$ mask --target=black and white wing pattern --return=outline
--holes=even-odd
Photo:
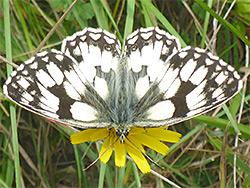
[[[127,39],[125,43],[128,62],[132,73],[136,81],[136,94],[140,100],[135,107],[134,112],[135,122],[135,126],[147,126],[154,127],[166,125],[171,125],[186,120],[204,113],[224,103],[238,93],[242,87],[242,82],[238,74],[233,67],[229,65],[222,60],[208,52],[199,48],[192,47],[180,48],[180,43],[178,39],[157,28],[147,28],[138,30],[131,34]]]
[[[240,91],[243,83],[234,68],[210,53],[198,48],[188,47],[182,49],[179,40],[175,37],[157,28],[150,27],[145,29],[141,28],[129,35],[125,41],[124,53],[121,53],[121,45],[114,35],[101,29],[87,28],[63,40],[61,51],[54,50],[41,52],[22,64],[10,76],[3,87],[4,93],[13,101],[24,108],[56,122],[82,128],[92,128],[115,127],[118,135],[127,134],[130,126],[148,127],[168,126],[191,118],[204,113],[227,101]]]
[[[53,50],[49,51],[45,51],[36,55],[22,64],[11,75],[6,82],[3,88],[5,94],[13,101],[24,108],[37,114],[57,122],[74,126],[87,128],[96,127],[106,127],[110,125],[108,121],[111,112],[109,107],[105,101],[109,91],[109,87],[115,79],[115,73],[119,58],[121,48],[119,42],[114,35],[100,29],[87,28],[82,31],[76,33],[72,36],[66,38],[63,42],[61,51]]]

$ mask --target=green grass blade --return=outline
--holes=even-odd
[[[203,31],[202,35],[201,46],[199,47],[204,48],[205,46],[205,42],[207,31],[208,28],[210,15],[209,12],[206,12],[205,18],[204,21]],[[208,3],[208,7],[211,8],[212,6],[213,0],[209,0]]]
[[[250,47],[250,41],[247,40],[242,34],[242,32],[241,32],[231,24],[227,21],[222,18],[222,17],[217,14],[212,10],[201,0],[195,0],[199,5],[207,11],[215,18],[223,25],[231,31],[241,39],[246,45]]]
[[[31,38],[30,39],[30,34],[28,30],[28,28],[26,22],[24,18],[24,16],[21,10],[20,4],[22,4],[18,1],[15,1],[14,4],[17,11],[18,15],[19,16],[23,31],[24,31],[26,41],[28,45],[30,51],[34,50],[34,49]]]
[[[118,28],[110,12],[108,8],[104,2],[105,1],[101,0],[100,1],[106,13],[113,25],[113,26],[117,33],[117,38],[121,41],[123,41],[122,37]]]
[[[135,187],[140,188],[141,186],[140,178],[137,167],[135,163],[132,163],[133,172],[135,181]]]
[[[99,1],[95,0],[90,0],[90,4],[91,3],[96,16],[97,22],[100,28],[101,27],[102,29],[109,30],[108,27],[108,21],[107,17],[104,13],[102,8],[102,4]]]
[[[21,187],[21,177],[20,170],[21,172],[20,165],[19,157],[18,140],[17,130],[16,117],[16,110],[15,106],[11,103],[10,104],[10,116],[11,120],[12,138],[14,154],[14,159],[15,173],[16,187]],[[11,61],[12,61],[11,39],[10,23],[9,6],[9,1],[5,0],[7,1],[3,1],[4,19],[4,26],[6,50],[6,58]],[[9,65],[7,65],[7,71],[8,77],[13,70],[13,68]]]
[[[123,182],[125,174],[125,168],[118,168],[118,177],[117,188],[123,188]]]
[[[73,147],[75,155],[76,163],[77,167],[78,181],[78,186],[81,187],[82,187],[82,170],[80,160],[80,158],[77,146],[75,145],[73,145]]]
[[[143,4],[142,3],[142,8],[144,13],[143,16],[144,16],[145,24],[146,27],[155,26],[152,16],[150,13],[149,9]]]
[[[240,131],[233,117],[232,116],[232,115],[229,110],[227,106],[224,104],[222,106],[227,115],[228,119],[230,120],[231,124],[233,127],[236,133],[236,134],[240,134]]]
[[[187,46],[183,39],[182,38],[179,34],[170,23],[163,15],[152,3],[147,0],[141,0],[141,1],[154,15],[164,26],[169,32],[179,38],[180,41],[182,46],[183,47]]]
[[[134,17],[135,4],[135,0],[128,0],[127,3],[127,11],[125,24],[124,35],[123,39],[124,38],[125,40],[127,36],[131,33],[132,33],[133,29]]]
[[[99,175],[98,188],[100,188],[104,187],[104,180],[106,168],[107,164],[105,164],[100,161],[100,168]]]

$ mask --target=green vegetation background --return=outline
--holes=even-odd
[[[26,0],[0,0],[0,120],[0,187],[141,187],[171,187],[175,185],[182,187],[250,187],[250,146],[249,77],[249,68],[250,6],[250,0],[227,1],[197,0],[119,0],[115,1],[101,0],[80,0],[69,10],[74,0],[48,0],[44,1]],[[162,156],[151,150],[147,150],[147,154],[162,166],[164,170],[158,168],[151,164],[154,173],[148,174],[141,174],[133,163],[128,160],[125,168],[116,168],[112,159],[106,166],[99,161],[87,171],[82,170],[98,157],[99,143],[88,143],[72,146],[68,138],[73,131],[57,125],[22,109],[6,99],[2,92],[2,87],[7,77],[13,69],[4,59],[5,58],[17,65],[28,59],[37,51],[37,47],[44,49],[59,48],[64,38],[86,27],[102,28],[116,34],[117,38],[122,41],[135,29],[149,26],[157,26],[176,36],[181,40],[182,46],[190,45],[205,48],[221,57],[239,71],[244,81],[244,89],[222,108],[177,125],[171,126],[170,129],[180,132],[183,136],[180,143],[172,145],[170,151],[166,156]],[[42,43],[49,32],[49,37]],[[64,13],[68,13],[67,17],[63,17]],[[216,41],[212,45],[211,41]]]

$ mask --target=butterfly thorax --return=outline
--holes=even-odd
[[[135,105],[135,101],[137,101],[136,96],[133,90],[130,89],[132,88],[131,85],[132,83],[129,81],[131,76],[128,71],[128,66],[126,57],[123,54],[120,59],[117,72],[116,79],[115,87],[112,90],[111,95],[111,117],[110,117],[113,123],[113,126],[116,130],[116,134],[120,137],[120,141],[123,143],[125,139],[125,137],[129,134],[129,130],[132,125],[133,125],[134,119],[132,113],[133,115],[133,110]]]

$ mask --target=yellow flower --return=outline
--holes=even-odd
[[[142,173],[149,173],[151,170],[149,165],[146,159],[142,153],[146,153],[142,145],[146,146],[156,151],[161,154],[166,155],[169,149],[170,148],[160,141],[172,142],[170,143],[176,143],[180,141],[181,134],[172,131],[166,130],[166,127],[152,128],[143,128],[131,127],[129,133],[126,137],[123,143],[120,142],[120,138],[116,134],[115,128],[107,129],[109,128],[95,129],[88,129],[71,135],[71,144],[77,144],[90,141],[94,142],[101,139],[104,139],[104,141],[99,155],[100,159],[103,163],[107,163],[111,156],[114,148],[115,156],[115,162],[116,166],[121,167],[125,167],[126,156],[125,158],[126,151],[131,157],[134,161]]]

